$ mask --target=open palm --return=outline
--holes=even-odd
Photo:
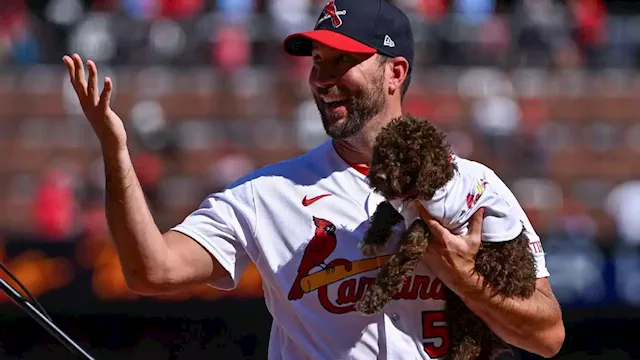
[[[110,78],[106,77],[104,80],[104,87],[102,93],[99,93],[98,86],[98,73],[96,65],[93,61],[88,60],[87,65],[89,72],[88,81],[85,77],[85,69],[81,58],[77,53],[70,56],[64,56],[63,60],[68,69],[71,83],[78,97],[82,109],[87,119],[90,123],[102,146],[106,150],[112,151],[126,146],[127,137],[123,122],[115,112],[110,108],[110,99],[113,88],[113,84]]]

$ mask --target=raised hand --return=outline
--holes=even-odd
[[[90,60],[87,61],[87,66],[89,71],[88,82],[85,77],[85,69],[81,58],[77,53],[72,56],[64,56],[63,61],[68,69],[71,83],[77,95],[83,111],[87,119],[90,123],[100,142],[104,152],[113,152],[126,147],[127,137],[123,122],[114,111],[110,108],[110,99],[113,88],[113,84],[110,78],[106,77],[104,80],[104,87],[102,93],[99,93],[98,86],[98,73],[97,68],[94,62]]]

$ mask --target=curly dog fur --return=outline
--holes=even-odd
[[[383,129],[376,139],[373,151],[372,161],[368,176],[371,187],[387,199],[394,199],[415,192],[415,198],[426,199],[431,199],[436,191],[453,178],[456,167],[450,160],[451,151],[444,134],[427,121],[410,116],[404,116],[395,119]]]
[[[380,270],[380,272],[373,286],[368,287],[361,298],[356,304],[356,308],[360,313],[371,314],[377,312],[385,305],[391,301],[393,296],[396,292],[400,291],[404,283],[404,279],[412,275],[413,271],[417,265],[420,258],[426,249],[428,242],[428,229],[422,221],[416,220],[407,231],[399,249]]]
[[[375,191],[381,194],[388,200],[399,198],[431,199],[437,190],[453,178],[456,167],[450,160],[451,151],[444,134],[427,121],[410,116],[403,116],[392,121],[377,138],[368,179]],[[475,260],[475,271],[484,278],[483,285],[493,296],[523,298],[531,297],[535,291],[536,267],[527,236],[523,232],[511,241],[496,243],[483,242]],[[422,220],[417,220],[403,233],[399,248],[381,269],[373,285],[368,288],[356,305],[356,309],[363,314],[375,314],[391,301],[394,294],[400,290],[406,278],[412,275],[422,255],[427,250],[429,239],[429,229]],[[447,359],[454,360],[492,359],[511,348],[491,332],[484,322],[468,309],[456,294],[447,289],[445,310],[451,346]],[[372,256],[381,252],[396,225],[404,220],[387,200],[378,206],[361,244],[363,255]]]

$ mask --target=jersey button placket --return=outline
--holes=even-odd
[[[400,317],[397,313],[393,313],[391,316],[391,320],[395,323],[397,323],[399,321]]]
[[[402,357],[406,355],[405,351],[399,350],[406,348],[398,342],[399,338],[402,338],[399,333],[400,323],[400,315],[396,312],[392,311],[386,313],[387,323],[385,335],[386,335],[387,349],[386,355],[388,360],[397,359],[402,359]]]

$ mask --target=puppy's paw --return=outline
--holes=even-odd
[[[382,252],[384,248],[384,244],[365,244],[364,242],[360,242],[359,247],[363,255],[369,257],[373,257],[378,255]]]

